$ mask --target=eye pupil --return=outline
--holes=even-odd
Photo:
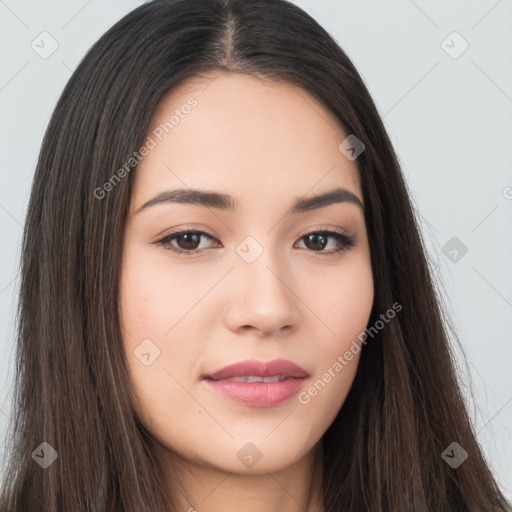
[[[325,248],[326,244],[326,236],[320,233],[312,233],[306,237],[306,246],[311,249],[316,250],[321,250]],[[317,241],[319,237],[323,241],[319,244],[317,243],[313,243],[313,247],[312,248],[310,244],[307,243],[312,239]]]
[[[191,233],[186,233],[177,236],[176,241],[180,247],[180,248],[184,249],[188,249],[192,250],[196,249],[199,243],[201,234]],[[185,239],[185,246],[184,246],[178,242],[181,240]]]

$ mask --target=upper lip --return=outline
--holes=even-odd
[[[234,377],[251,376],[270,377],[278,375],[282,375],[287,377],[300,378],[308,377],[309,375],[303,368],[290,361],[282,359],[275,359],[271,361],[265,362],[254,360],[248,360],[233,364],[211,373],[204,376],[205,379],[218,380],[226,379]]]

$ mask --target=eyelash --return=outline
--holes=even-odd
[[[343,252],[349,251],[351,248],[356,246],[354,237],[351,237],[340,232],[331,230],[315,230],[302,235],[299,240],[301,240],[311,235],[326,235],[333,238],[340,244],[339,248],[326,253],[324,250],[317,251],[310,250],[314,253],[317,253],[321,256],[333,256]],[[188,234],[192,234],[201,235],[211,240],[215,240],[216,239],[204,231],[198,230],[182,230],[170,234],[154,242],[153,243],[179,255],[190,256],[208,249],[183,250],[175,247],[170,248],[170,242],[181,235]]]

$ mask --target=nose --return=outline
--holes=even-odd
[[[268,258],[265,252],[251,264],[240,259],[235,262],[235,268],[231,276],[232,288],[227,299],[228,303],[225,319],[227,326],[234,332],[241,333],[245,331],[256,332],[266,336],[282,333],[289,333],[297,328],[299,320],[299,314],[298,305],[300,301],[294,289],[292,273],[283,269],[284,265],[278,265],[274,258]]]

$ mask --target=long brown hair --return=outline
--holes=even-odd
[[[478,446],[457,379],[445,315],[434,285],[416,215],[395,152],[368,91],[353,64],[328,33],[303,10],[284,0],[157,0],[138,7],[114,25],[91,48],[73,74],[60,97],[44,137],[32,187],[23,240],[15,391],[9,450],[4,469],[0,506],[1,512],[124,511],[131,512],[176,510],[150,446],[150,436],[133,411],[118,312],[118,289],[123,231],[135,167],[100,199],[97,192],[142,145],[152,112],[165,94],[189,78],[213,71],[244,73],[260,78],[285,81],[307,90],[335,115],[346,134],[356,134],[366,148],[356,161],[360,172],[375,288],[371,325],[396,301],[404,309],[363,348],[355,380],[344,405],[323,438],[324,452],[323,494],[326,511],[417,511],[511,511]],[[470,455],[455,469],[440,455],[454,441]],[[59,456],[46,470],[35,463],[34,450],[52,453],[48,444]]]

